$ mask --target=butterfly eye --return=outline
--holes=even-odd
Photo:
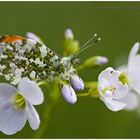
[[[73,66],[78,66],[76,65],[80,64],[80,59],[76,58],[72,58],[71,61],[71,62]]]

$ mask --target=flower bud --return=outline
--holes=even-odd
[[[26,37],[33,40],[37,42],[41,42],[40,38],[33,33],[31,32],[27,32],[26,35]]]
[[[71,29],[66,29],[64,35],[66,39],[72,39],[70,40],[74,39],[74,35]]]
[[[71,29],[66,29],[64,35],[65,38],[64,39],[63,45],[64,53],[63,55],[66,56],[76,53],[79,49],[80,47],[79,46],[79,42],[78,41],[74,39],[74,35]]]
[[[61,93],[65,101],[71,104],[75,104],[77,100],[77,97],[75,92],[72,87],[68,85],[64,85],[61,90]]]
[[[76,75],[73,75],[70,80],[70,82],[72,86],[74,89],[79,91],[84,89],[84,83],[80,77]]]
[[[108,59],[106,57],[102,56],[98,56],[97,59],[96,64],[100,66],[101,66],[107,63],[108,61]]]
[[[85,61],[81,66],[80,64],[78,68],[79,70],[84,69],[88,69],[93,68],[99,66],[101,66],[107,63],[108,61],[108,59],[106,57],[102,56],[93,56],[95,57],[91,57],[86,60]]]

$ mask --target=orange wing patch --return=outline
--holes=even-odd
[[[9,42],[13,42],[19,40],[24,40],[26,38],[19,36],[4,36],[0,38],[0,42],[4,42],[8,43]]]

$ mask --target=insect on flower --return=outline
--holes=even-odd
[[[95,35],[86,43],[81,47],[79,51],[67,57],[62,57],[46,46],[42,43],[38,42],[35,40],[19,36],[10,35],[4,36],[3,35],[0,39],[0,75],[4,76],[6,80],[10,81],[12,85],[17,85],[22,77],[28,77],[29,79],[38,81],[43,80],[49,81],[53,80],[55,76],[59,77],[60,82],[61,81],[69,81],[66,83],[72,83],[70,82],[71,78],[74,82],[76,79],[73,79],[74,75],[77,79],[77,74],[75,67],[79,64],[79,60],[77,57],[80,53],[100,40],[101,39],[97,37],[97,34],[93,34]],[[79,85],[84,84],[82,83],[78,83]],[[73,87],[77,87],[78,86],[72,85]],[[80,82],[80,76],[79,78],[78,82],[79,80]],[[84,87],[80,88],[83,89]]]
[[[61,58],[55,53],[50,49],[44,45],[31,39],[23,38],[25,37],[15,36],[4,36],[0,38],[0,74],[5,76],[6,80],[13,81],[14,81],[20,77],[24,77],[26,76],[30,78],[31,79],[43,80],[44,78],[46,79],[50,78],[58,73],[59,73],[61,65],[60,62],[59,64]]]

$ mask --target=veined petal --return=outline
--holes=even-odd
[[[129,74],[137,72],[135,73],[138,73],[140,69],[139,63],[140,65],[140,55],[136,54],[138,55],[136,55],[132,57],[131,58],[129,62],[128,63],[128,72]]]
[[[135,43],[130,52],[128,60],[128,72],[131,73],[135,72],[136,71],[140,70],[140,65],[139,67],[140,61],[140,55],[138,54],[137,54],[139,50],[140,45],[139,45],[138,41],[137,43]]]
[[[140,46],[139,42],[136,42],[133,46],[129,54],[129,61],[131,61],[131,58],[135,56],[136,55],[138,51]]]
[[[117,82],[115,81],[118,81],[118,77],[120,74],[120,72],[119,71],[115,71],[112,67],[110,67],[106,69],[100,73],[98,80],[101,81],[104,79],[108,81],[109,84],[113,84]]]
[[[12,96],[13,96],[18,92],[16,88],[15,87],[10,85],[11,84],[4,83],[0,83],[0,109],[4,104],[12,102],[11,101]]]
[[[30,103],[34,105],[38,105],[42,103],[44,99],[43,93],[40,87],[37,86],[34,82],[29,80],[29,79],[25,77],[26,78],[22,78],[18,86],[19,92],[24,95],[24,96]]]
[[[28,102],[27,105],[27,114],[29,123],[31,128],[34,130],[38,129],[40,124],[40,119],[38,114],[34,107]]]
[[[119,100],[121,102],[125,103],[126,105],[125,109],[128,110],[132,110],[136,109],[136,108],[138,105],[138,98],[136,94],[134,93],[132,92],[134,91],[129,90],[129,94],[125,97]]]
[[[123,65],[119,67],[116,69],[119,71],[127,74],[127,65]]]
[[[139,87],[140,79],[139,73],[140,71],[140,54],[137,54],[140,46],[139,43],[135,43],[131,50],[129,55],[128,66],[128,77],[130,82],[130,86],[138,93],[140,94],[140,85]]]
[[[123,98],[128,95],[128,86],[126,83],[125,85],[120,82],[117,82],[113,85],[115,85],[116,90],[114,94],[113,95],[114,100],[115,99],[119,99]]]
[[[112,100],[112,93],[109,91],[107,91],[103,94],[101,94],[100,98],[102,101],[107,100]]]
[[[98,90],[100,94],[103,94],[103,90],[107,87],[109,86],[109,84],[107,80],[103,78],[98,78]]]
[[[25,110],[14,110],[10,104],[9,103],[9,107],[5,108],[5,110],[1,111],[0,114],[0,131],[4,133],[5,134],[10,135],[14,134],[19,131],[23,128],[26,122],[27,118],[27,112],[26,114]]]
[[[138,74],[139,73],[134,73],[130,75],[129,73],[129,75],[130,83],[131,81],[130,85],[133,89],[134,90],[140,95],[140,80]]]
[[[124,109],[126,106],[126,104],[120,102],[116,100],[111,99],[113,100],[106,98],[103,99],[103,100],[105,104],[108,108],[109,109],[112,111],[116,111],[114,112]]]

